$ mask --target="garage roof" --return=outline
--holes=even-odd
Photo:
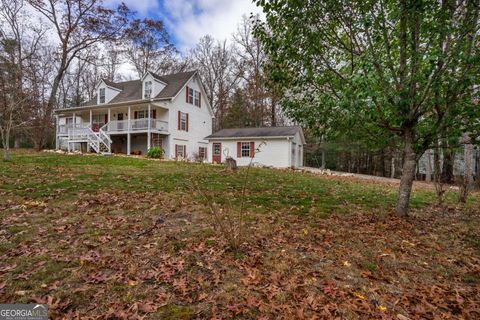
[[[214,133],[214,134],[208,136],[204,139],[210,140],[221,139],[244,138],[257,138],[280,137],[293,137],[299,131],[303,141],[303,134],[302,130],[300,126],[280,126],[278,127],[268,127],[246,128],[235,128],[223,129]]]

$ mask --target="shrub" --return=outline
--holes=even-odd
[[[150,148],[147,153],[147,157],[152,158],[162,158],[164,154],[164,150],[162,148],[158,147],[152,147],[154,148]]]
[[[205,187],[207,181],[203,181],[200,174],[193,176],[188,180],[192,188],[192,191],[200,195],[204,200],[209,212],[210,219],[208,221],[217,232],[227,241],[228,245],[233,251],[238,252],[242,244],[246,241],[246,237],[249,232],[247,231],[246,218],[248,211],[246,197],[246,192],[247,186],[251,183],[250,179],[250,170],[252,166],[254,158],[251,158],[246,170],[242,171],[243,177],[243,181],[241,187],[233,198],[241,200],[238,206],[229,201],[225,204],[215,202],[216,196],[210,192]],[[262,141],[255,150],[255,155],[260,153],[262,146],[267,144]],[[202,169],[200,167],[198,172],[200,173]]]

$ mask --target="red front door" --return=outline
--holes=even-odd
[[[212,162],[215,163],[221,163],[221,143],[213,143],[212,158]]]

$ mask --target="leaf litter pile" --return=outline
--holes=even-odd
[[[441,210],[430,204],[414,209],[410,218],[402,219],[393,216],[391,208],[377,209],[342,201],[345,211],[323,214],[312,206],[306,213],[293,206],[272,210],[249,210],[247,214],[247,235],[241,248],[235,251],[230,250],[221,234],[211,228],[205,204],[190,192],[179,188],[166,192],[125,190],[115,187],[94,192],[79,190],[65,197],[52,189],[48,195],[33,197],[1,187],[0,258],[0,299],[2,303],[48,303],[50,318],[58,319],[323,319],[480,319],[480,213],[477,199],[462,207],[450,204],[447,210]],[[345,178],[312,178],[327,184],[338,182],[354,185],[366,183]],[[10,173],[1,178],[4,185],[20,181]],[[70,175],[79,173],[69,167],[60,169]],[[220,168],[211,174],[227,175]],[[395,187],[384,184],[383,189]],[[181,170],[189,170],[186,164]]]

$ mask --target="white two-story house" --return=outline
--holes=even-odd
[[[102,153],[146,154],[151,147],[161,147],[165,152],[164,157],[168,159],[180,158],[207,157],[208,141],[204,139],[212,133],[212,123],[214,115],[197,72],[193,71],[160,76],[149,71],[139,80],[120,82],[103,81],[98,85],[96,97],[81,106],[56,111],[56,149],[91,151]]]

